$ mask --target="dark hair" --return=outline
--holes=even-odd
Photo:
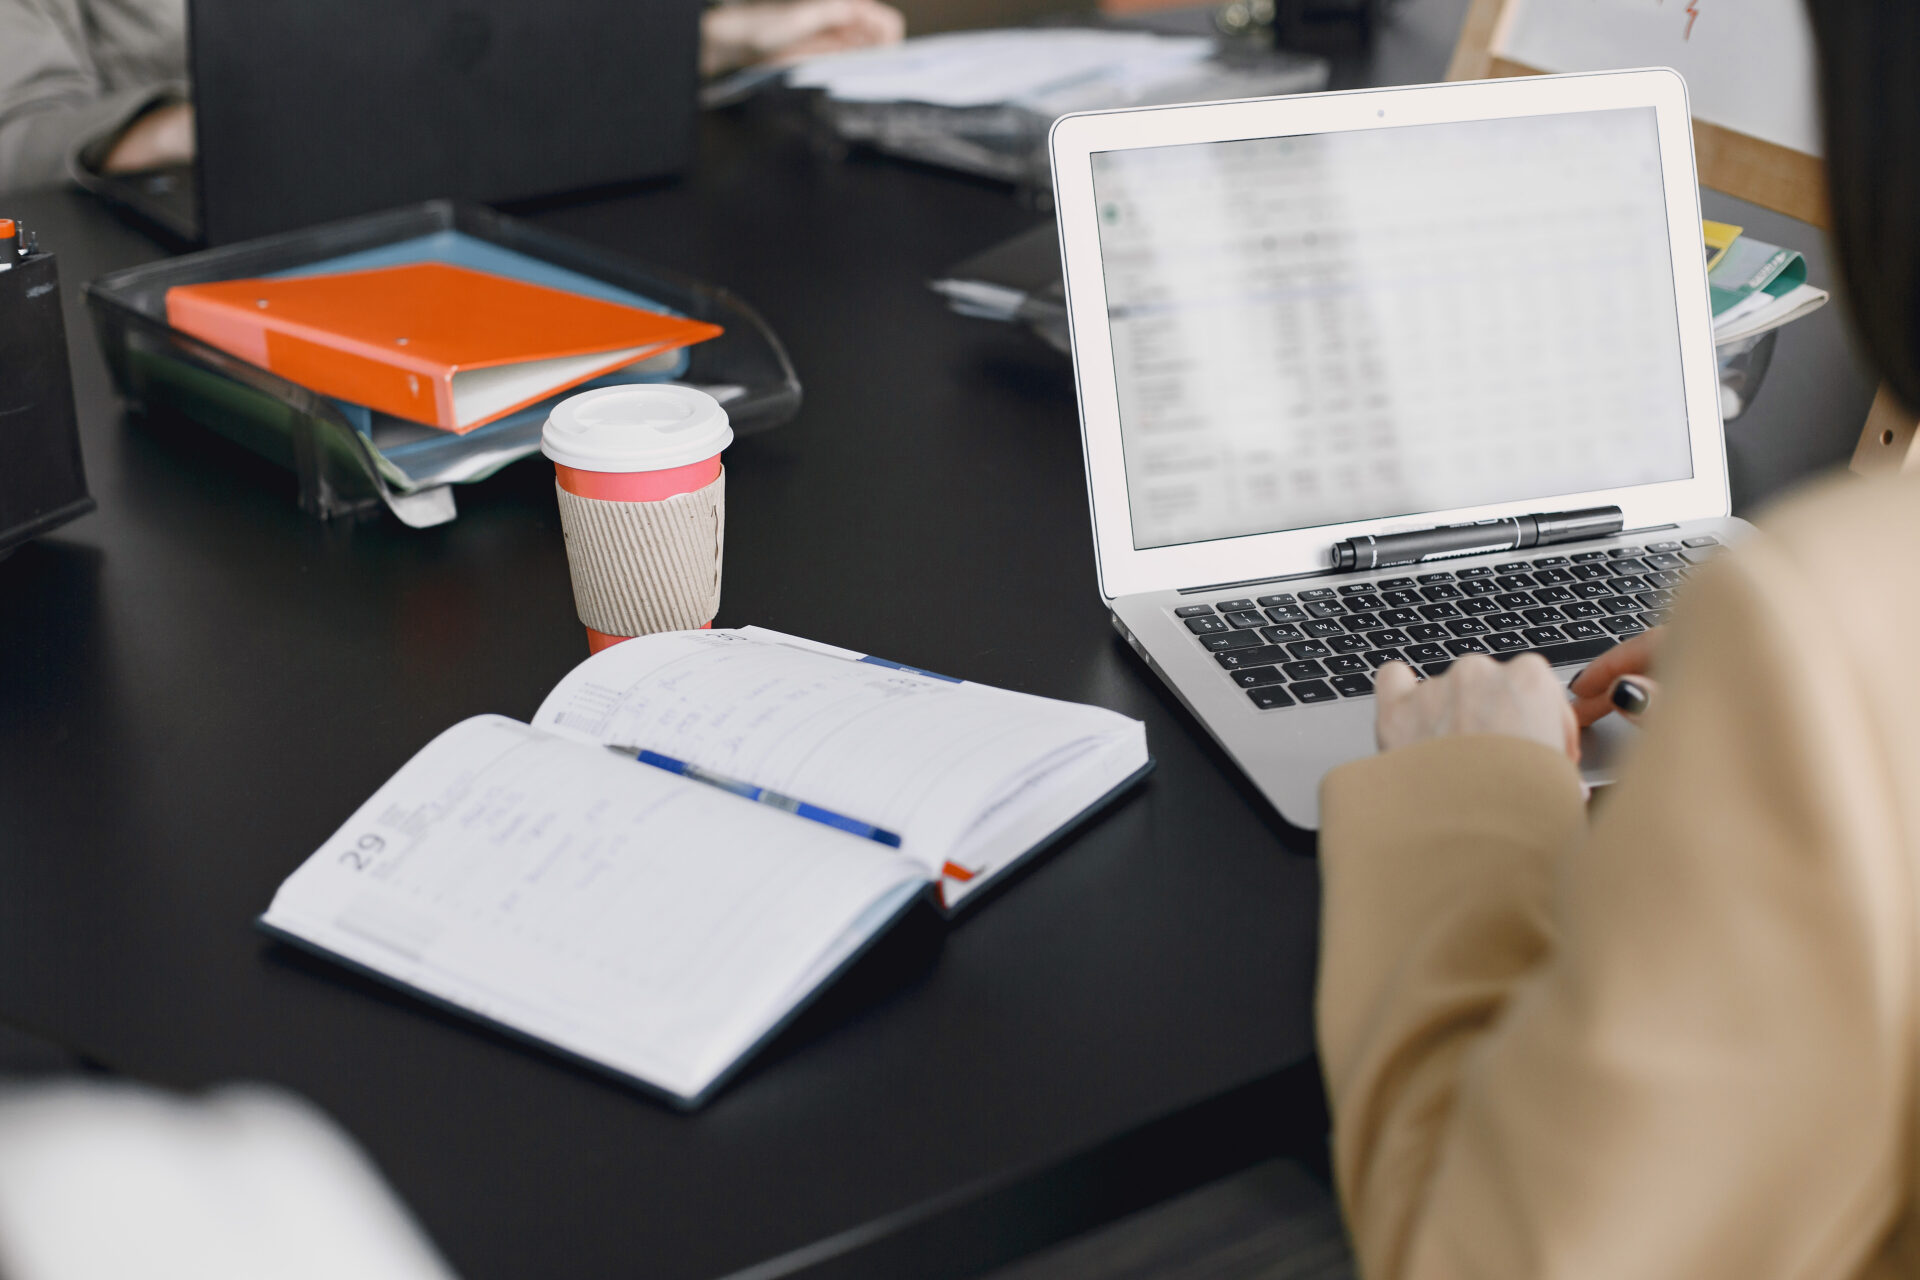
[[[1877,369],[1909,408],[1920,407],[1920,0],[1806,0],[1817,36],[1833,229],[1846,290],[1856,322]]]

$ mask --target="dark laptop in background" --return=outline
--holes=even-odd
[[[673,174],[691,160],[696,109],[699,6],[697,0],[261,0],[190,0],[189,39],[197,138],[197,161],[183,168],[99,180],[97,188],[185,243],[223,244],[438,196],[499,204]]]

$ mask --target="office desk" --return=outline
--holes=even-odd
[[[785,337],[808,394],[799,419],[731,449],[723,625],[758,623],[1014,689],[1102,704],[1143,720],[1160,769],[1139,791],[954,930],[934,957],[905,941],[881,955],[695,1116],[264,941],[250,926],[280,881],[410,754],[454,720],[489,710],[527,718],[553,682],[582,657],[547,466],[536,460],[460,492],[457,523],[420,532],[388,520],[319,526],[295,511],[291,477],[190,426],[122,417],[76,295],[83,279],[156,256],[154,245],[78,195],[8,201],[61,257],[87,461],[100,511],[0,564],[0,1016],[120,1070],[180,1088],[243,1077],[278,1082],[317,1101],[363,1142],[464,1276],[961,1275],[1266,1153],[1319,1145],[1310,1012],[1318,886],[1309,837],[1286,830],[1112,634],[1096,595],[1072,388],[1065,362],[1018,331],[951,316],[923,284],[944,266],[1034,221],[999,188],[879,159],[825,159],[778,121],[753,110],[706,119],[701,166],[687,181],[533,215],[544,225],[734,287]],[[1831,407],[1827,433],[1849,444],[1870,389],[1843,359],[1792,375],[1785,340],[1775,378]],[[1432,78],[1453,30],[1424,5],[1399,19],[1432,27],[1425,58],[1379,79]]]
[[[457,522],[421,532],[389,519],[321,526],[294,509],[291,477],[187,424],[125,419],[112,397],[76,292],[84,278],[157,255],[142,236],[78,195],[9,202],[61,257],[89,475],[100,511],[0,564],[0,1016],[127,1073],[186,1088],[238,1077],[275,1081],[314,1099],[366,1145],[464,1276],[719,1276],[899,1214],[904,1216],[821,1250],[843,1274],[958,1275],[1089,1214],[1316,1137],[1310,1009],[1318,886],[1309,841],[1281,831],[1117,640],[1096,595],[1072,388],[1062,361],[1020,332],[951,316],[923,283],[944,265],[1034,220],[999,188],[880,160],[823,158],[778,123],[752,111],[708,120],[704,162],[690,180],[539,216],[541,223],[736,287],[787,340],[808,395],[798,420],[731,448],[723,626],[753,622],[1018,690],[1103,704],[1144,720],[1160,767],[1145,787],[952,932],[935,958],[897,947],[697,1115],[680,1115],[638,1093],[265,941],[251,926],[278,884],[409,755],[453,721],[488,710],[525,718],[586,649],[572,605],[549,468],[539,459],[460,492]],[[911,1262],[874,1244],[905,1229]]]

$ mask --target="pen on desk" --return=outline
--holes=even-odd
[[[1608,536],[1622,531],[1625,519],[1620,507],[1610,506],[1563,512],[1548,512],[1385,535],[1363,535],[1335,543],[1332,550],[1333,568],[1340,570],[1363,570]]]
[[[899,848],[903,842],[899,835],[873,825],[749,783],[710,772],[695,765],[647,749],[607,743],[608,750],[625,758],[629,758],[729,792],[754,802],[768,805],[890,847]]]

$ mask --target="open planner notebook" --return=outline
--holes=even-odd
[[[656,1090],[687,1107],[697,1103],[919,898],[930,897],[949,914],[1150,769],[1142,724],[1109,711],[961,682],[753,628],[669,633],[630,640],[591,657],[559,682],[529,725],[494,715],[464,720],[425,746],[281,886],[260,923],[265,930]],[[637,749],[693,770],[758,786],[882,829],[882,838],[865,837],[634,758]]]

